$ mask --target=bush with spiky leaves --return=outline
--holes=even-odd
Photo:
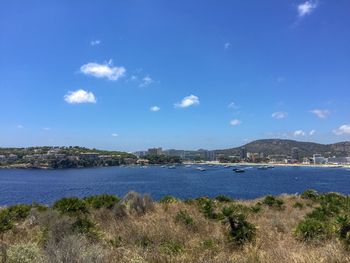
[[[98,209],[103,208],[112,209],[114,205],[118,203],[120,200],[117,196],[113,195],[104,194],[100,195],[97,195],[91,196],[84,198],[84,200],[91,208]]]
[[[54,209],[57,210],[63,214],[74,215],[75,215],[88,212],[88,209],[85,201],[79,198],[75,197],[66,197],[68,198],[63,198],[55,202],[53,206]]]

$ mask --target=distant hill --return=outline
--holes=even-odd
[[[264,153],[268,155],[279,154],[290,155],[293,147],[299,148],[299,155],[302,159],[302,157],[311,156],[316,153],[321,154],[326,157],[331,156],[350,156],[350,142],[341,142],[333,144],[322,144],[310,142],[304,142],[292,140],[276,139],[263,139],[261,140],[257,140],[244,145],[243,146],[229,149],[216,150],[216,154],[233,155],[239,155],[241,147],[245,147],[246,151],[249,152]]]

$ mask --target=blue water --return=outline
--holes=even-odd
[[[19,203],[30,203],[35,202],[50,204],[60,198],[67,196],[77,196],[81,197],[94,194],[108,193],[122,196],[132,190],[142,193],[150,193],[155,200],[169,194],[182,199],[203,196],[213,197],[222,194],[241,199],[249,199],[263,196],[268,194],[299,193],[311,188],[323,192],[334,191],[350,195],[350,170],[341,168],[280,167],[266,170],[261,170],[251,167],[246,167],[246,173],[234,173],[231,168],[206,166],[207,170],[203,172],[196,170],[196,166],[188,167],[180,166],[175,169],[169,169],[156,166],[152,166],[145,169],[138,167],[112,167],[81,169],[55,170],[32,170],[10,169],[0,169],[0,205],[7,205]]]

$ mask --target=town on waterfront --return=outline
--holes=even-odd
[[[40,147],[18,148],[0,148],[0,167],[11,168],[38,168],[47,169],[92,167],[105,166],[163,164],[190,163],[220,163],[224,164],[231,163],[263,164],[286,165],[315,165],[328,167],[331,166],[346,166],[350,165],[350,142],[346,142],[330,145],[325,145],[303,142],[284,140],[271,139],[269,140],[260,140],[252,142],[244,146],[226,150],[210,150],[200,149],[195,151],[191,151],[170,149],[164,150],[160,147],[156,148],[150,148],[146,151],[139,151],[131,153],[112,151],[105,151],[75,146],[76,147]],[[276,144],[280,144],[283,148],[283,152],[273,148]],[[294,145],[301,145],[302,148],[295,147]],[[320,152],[312,152],[315,148]],[[257,147],[263,143],[264,147]],[[249,148],[255,150],[250,152]],[[290,144],[286,148],[285,144]],[[290,153],[287,152],[290,147]]]

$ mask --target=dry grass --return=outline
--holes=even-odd
[[[221,263],[228,262],[241,263],[272,262],[289,263],[350,262],[350,254],[337,239],[328,240],[321,243],[307,244],[299,241],[294,237],[293,232],[298,223],[306,214],[312,210],[312,202],[296,196],[289,196],[285,195],[280,197],[284,202],[284,210],[263,206],[261,211],[257,213],[249,213],[247,220],[257,226],[257,232],[255,240],[240,246],[230,243],[228,237],[228,226],[217,220],[206,218],[196,204],[190,204],[180,201],[164,204],[156,203],[151,206],[147,196],[146,206],[142,208],[142,213],[127,211],[121,214],[112,209],[91,210],[87,217],[96,224],[98,239],[90,239],[66,230],[70,220],[65,217],[58,219],[56,214],[39,219],[37,224],[32,224],[29,219],[19,223],[11,230],[4,234],[3,240],[8,248],[20,244],[34,244],[41,249],[40,259],[44,262],[141,262],[178,262]],[[175,219],[179,211],[186,211],[193,219],[194,223],[190,227]],[[65,236],[48,231],[49,225],[53,226],[53,231],[57,231],[57,227],[64,228]],[[262,200],[236,201],[237,203],[249,206],[253,205]],[[304,204],[303,208],[294,208],[295,201]],[[228,204],[216,202],[218,208]],[[56,241],[48,234],[60,236]],[[54,213],[50,210],[44,213]],[[42,226],[45,222],[46,228]]]

